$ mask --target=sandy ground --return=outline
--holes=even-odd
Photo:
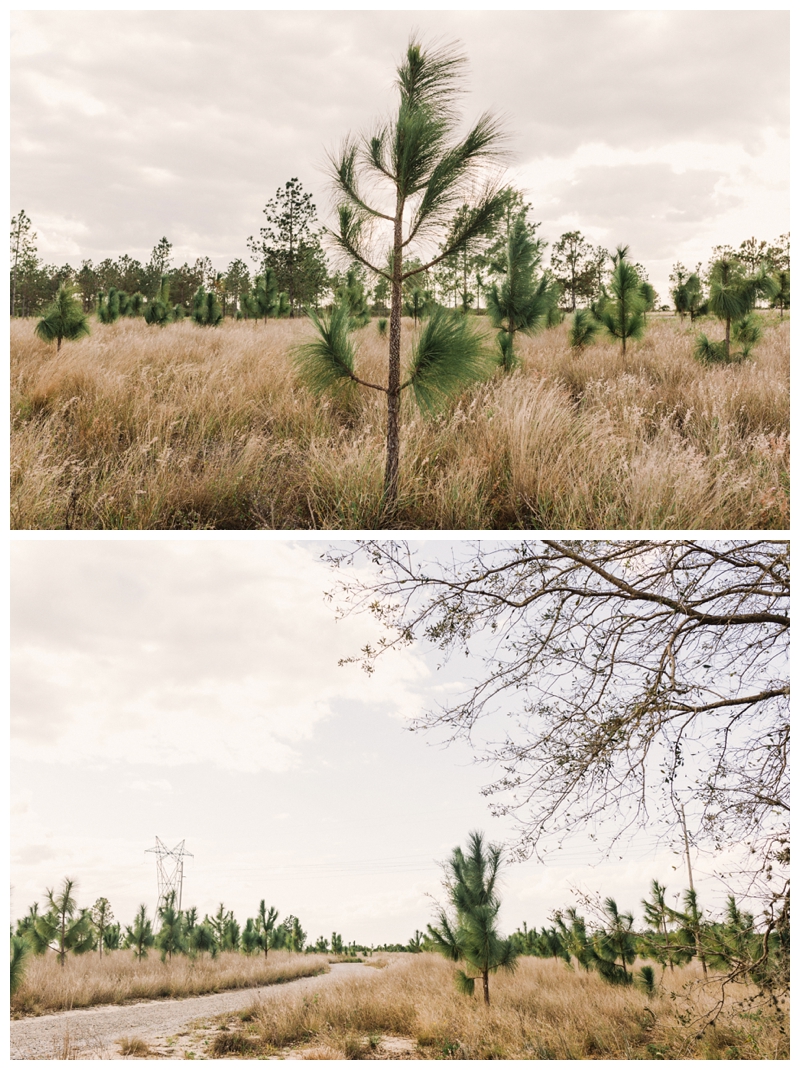
[[[147,1045],[150,1057],[170,1059],[205,1058],[206,1046],[216,1030],[213,1020],[215,1016],[240,1010],[253,1003],[279,997],[287,987],[311,990],[348,976],[375,976],[377,971],[365,964],[332,964],[330,973],[285,984],[239,990],[178,1000],[150,1000],[124,1006],[108,1005],[10,1021],[10,1053],[12,1059],[122,1059],[120,1038],[138,1038]]]

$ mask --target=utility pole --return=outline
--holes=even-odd
[[[688,835],[684,807],[681,803],[681,817],[684,837],[686,860],[692,905],[692,910],[694,914],[693,922],[696,952],[699,959],[702,965],[704,976],[707,976],[707,966],[701,946],[698,914],[696,896],[693,880]]]
[[[695,889],[694,888],[688,837],[684,806],[681,803],[681,814],[684,839],[686,860],[690,890],[694,893]]]

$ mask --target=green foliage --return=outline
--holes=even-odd
[[[414,277],[413,283],[405,287],[403,293],[404,298],[403,309],[404,313],[414,319],[415,326],[428,312],[432,308],[433,302],[430,294]]]
[[[676,311],[682,318],[688,313],[692,321],[707,308],[707,303],[703,299],[703,289],[701,280],[697,272],[689,274],[682,264],[677,264],[670,278],[677,283],[671,293]]]
[[[59,351],[63,340],[72,341],[88,335],[90,330],[86,316],[70,288],[66,286],[61,286],[53,303],[46,309],[43,318],[36,324],[35,335],[45,342],[57,341],[57,352]]]
[[[592,938],[594,954],[593,965],[605,980],[613,984],[632,984],[632,975],[627,971],[627,966],[633,963],[636,957],[636,948],[633,930],[633,914],[620,912],[614,899],[609,897],[604,902],[604,910],[607,920],[607,926],[595,933]]]
[[[105,930],[103,944],[105,949],[109,951],[120,949],[122,936],[120,923],[116,922],[109,925]]]
[[[213,959],[217,956],[220,946],[217,936],[211,924],[205,921],[203,923],[195,926],[191,932],[188,941],[189,948],[193,954],[201,954],[208,953]]]
[[[73,879],[65,878],[61,891],[57,894],[51,889],[46,890],[46,899],[49,909],[46,914],[38,916],[29,935],[32,947],[37,954],[43,954],[48,947],[56,951],[61,966],[63,967],[67,952],[72,951],[79,954],[91,949],[94,941],[91,919],[86,911],[78,912],[73,893],[76,884]]]
[[[404,287],[411,278],[466,249],[476,237],[485,233],[503,209],[502,191],[484,177],[488,167],[497,161],[502,138],[497,121],[485,113],[462,137],[455,102],[460,92],[465,58],[450,48],[428,49],[412,38],[397,73],[398,107],[392,118],[379,124],[372,134],[359,139],[347,137],[338,153],[331,157],[331,173],[338,195],[338,228],[330,235],[349,259],[358,262],[389,283],[392,313],[390,323],[384,499],[385,519],[391,516],[397,501],[399,462],[401,315]],[[423,249],[447,231],[448,239],[437,255],[425,263],[413,260],[415,242]],[[388,248],[376,249],[371,237],[383,226],[389,240]],[[373,184],[384,187],[386,196],[370,204],[366,190]],[[457,208],[467,203],[455,227],[451,226]],[[396,216],[385,212],[384,202],[396,206]]]
[[[23,937],[13,935],[10,942],[10,995],[13,996],[20,986],[24,978],[27,957],[31,950],[29,943]]]
[[[679,923],[678,938],[681,947],[689,948],[694,947],[696,953],[701,962],[705,974],[707,970],[706,959],[703,950],[703,934],[705,927],[702,911],[700,910],[696,891],[688,888],[684,893],[684,912],[669,908],[670,919]]]
[[[776,307],[780,309],[780,314],[782,319],[784,310],[790,308],[790,272],[788,268],[784,270],[778,270],[772,277],[774,292],[771,302],[772,307]]]
[[[241,948],[245,954],[251,954],[258,949],[258,932],[254,918],[248,918],[241,936]]]
[[[255,318],[263,317],[265,322],[269,316],[277,316],[279,307],[279,296],[276,276],[273,268],[267,267],[266,272],[256,276],[254,292],[247,294],[243,302],[243,306],[246,314]]]
[[[258,238],[248,237],[248,245],[254,259],[262,268],[262,273],[272,271],[277,289],[286,294],[286,315],[294,316],[305,306],[316,306],[319,295],[328,285],[328,272],[317,226],[316,207],[310,194],[303,191],[301,182],[295,176],[279,189],[263,210],[267,221]]]
[[[771,299],[775,296],[777,284],[763,269],[756,274],[746,274],[740,261],[733,257],[722,256],[712,266],[709,278],[709,311],[725,323],[725,335],[724,344],[726,359],[735,359],[731,353],[731,327],[739,321],[745,320],[754,308],[759,297]],[[743,345],[742,356],[746,356],[750,348]],[[701,352],[698,345],[697,356]],[[703,355],[699,359],[709,359]]]
[[[673,919],[665,898],[666,888],[653,878],[651,885],[651,899],[642,899],[644,915],[649,931],[639,938],[639,952],[645,957],[653,959],[663,966],[669,965],[671,972],[676,965],[681,965],[691,960],[693,953],[692,948],[687,948],[678,933],[669,929],[669,922]]]
[[[132,318],[142,316],[144,312],[145,302],[144,295],[140,292],[136,292],[128,297],[125,315]]]
[[[155,939],[155,945],[161,952],[162,961],[168,958],[171,960],[173,954],[187,951],[184,930],[182,913],[175,907],[175,895],[174,890],[166,896],[158,912],[160,924],[159,931]]]
[[[695,343],[694,356],[704,364],[725,363],[732,363],[738,361],[738,356],[730,352],[724,341],[712,341],[703,333],[698,333]]]
[[[377,320],[377,327],[378,333],[380,337],[386,337],[387,331],[387,325],[388,321],[384,318],[382,318]]]
[[[492,265],[494,272],[502,277],[500,285],[494,284],[487,293],[487,310],[494,326],[500,328],[498,339],[501,367],[508,372],[517,364],[514,352],[514,336],[518,329],[530,335],[547,326],[553,307],[557,305],[561,290],[552,277],[545,273],[537,279],[536,272],[541,260],[542,244],[533,237],[525,217],[527,209],[523,209],[512,220],[506,245],[500,256]]]
[[[600,296],[605,272],[605,265],[608,255],[605,249],[593,247],[580,232],[566,232],[552,247],[550,260],[552,273],[566,299],[566,308],[574,313],[580,300],[590,302]]]
[[[38,253],[36,247],[36,235],[31,228],[31,221],[23,208],[11,221],[10,247],[11,259],[11,299],[10,303],[12,316],[17,315],[17,303],[18,285],[20,278],[26,271],[30,272],[31,267],[35,268],[38,262]]]
[[[556,930],[561,939],[565,959],[571,966],[571,959],[574,957],[582,968],[587,971],[592,968],[595,957],[586,929],[585,919],[576,912],[575,908],[571,907],[564,912],[558,911],[554,916]]]
[[[222,309],[217,295],[213,290],[208,291],[201,285],[194,297],[193,303],[192,318],[195,323],[202,326],[217,326],[223,319]]]
[[[362,272],[352,265],[336,288],[335,293],[336,303],[348,310],[351,330],[366,326],[371,320],[371,315],[366,297]]]
[[[467,975],[464,971],[459,969],[455,971],[454,977],[456,990],[463,995],[470,997],[474,997],[475,977]]]
[[[120,317],[122,309],[121,308],[127,296],[112,286],[109,289],[107,294],[101,291],[98,295],[97,315],[99,320],[104,324],[111,324],[117,321]]]
[[[149,325],[165,326],[173,320],[174,312],[169,303],[169,283],[166,276],[162,276],[160,287],[155,297],[149,299],[144,310],[145,322]]]
[[[108,900],[104,897],[100,897],[95,903],[90,911],[90,915],[93,926],[96,933],[99,953],[102,958],[104,944],[107,933],[114,919]]]
[[[297,952],[302,951],[307,937],[307,935],[300,924],[299,919],[295,916],[291,916],[291,928],[287,927],[289,935],[288,945],[290,950]]]
[[[751,349],[761,340],[763,332],[755,313],[749,313],[741,319],[736,321],[732,327],[732,340],[741,346],[741,356],[745,359],[749,356]]]
[[[358,380],[354,371],[355,352],[349,335],[350,327],[350,316],[348,308],[342,305],[335,305],[328,316],[309,312],[309,317],[318,334],[318,339],[298,347],[294,352],[295,364],[299,374],[309,389],[317,395],[333,388],[339,390]]]
[[[614,267],[609,286],[613,300],[605,301],[599,310],[598,317],[602,325],[610,336],[621,341],[623,356],[626,351],[627,340],[641,338],[645,329],[645,302],[641,292],[641,281],[636,270],[627,258],[628,246],[618,246],[616,253],[612,258]]]
[[[569,335],[570,347],[581,349],[592,344],[600,328],[600,323],[590,309],[579,309],[574,313]]]
[[[657,301],[658,296],[653,286],[647,281],[642,281],[640,285],[640,293],[643,303],[643,309],[645,313],[654,309]]]
[[[424,411],[433,412],[440,408],[456,391],[486,375],[487,363],[483,339],[468,319],[438,307],[426,322],[414,346],[409,379],[405,385],[411,385],[417,404]]]
[[[269,948],[274,945],[275,935],[275,930],[278,914],[277,909],[273,906],[267,909],[265,905],[265,900],[261,899],[260,903],[257,921],[258,927],[256,946],[264,951],[265,957],[267,957]]]
[[[143,272],[143,283],[141,287],[149,301],[156,298],[163,284],[164,279],[170,274],[170,267],[172,256],[172,244],[163,236],[153,248],[150,258]]]
[[[516,968],[517,953],[513,940],[501,938],[497,930],[497,917],[500,905],[497,889],[498,873],[502,863],[502,849],[496,844],[485,845],[482,833],[471,832],[466,855],[459,846],[454,851],[447,865],[445,887],[454,913],[451,918],[442,910],[437,926],[428,926],[432,949],[454,962],[463,962],[482,978],[485,1004],[489,1004],[489,974],[500,968],[512,971]],[[474,978],[460,970],[456,975],[456,983],[460,991],[471,994],[474,989]]]
[[[125,942],[127,947],[133,949],[135,957],[140,961],[147,956],[147,950],[154,945],[155,939],[152,929],[152,923],[147,917],[146,904],[141,904],[135,918],[132,926],[126,927]]]
[[[657,988],[654,969],[650,966],[642,966],[635,980],[636,987],[645,993],[649,997],[654,997],[657,993]]]

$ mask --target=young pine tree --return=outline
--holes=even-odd
[[[60,966],[64,966],[67,952],[72,951],[79,954],[92,949],[94,938],[90,917],[85,910],[78,912],[74,897],[75,881],[66,877],[61,892],[57,893],[50,889],[46,890],[46,901],[49,908],[46,914],[38,916],[30,936],[32,945],[35,951],[41,954],[49,947],[56,951]]]
[[[641,281],[637,272],[628,259],[628,246],[618,246],[616,252],[612,257],[614,268],[609,284],[613,300],[605,302],[599,312],[598,318],[610,336],[621,341],[623,357],[626,353],[626,344],[628,340],[641,338],[645,329],[645,301],[641,292]]]
[[[57,341],[57,353],[59,352],[63,340],[73,341],[90,334],[90,330],[87,317],[78,301],[69,287],[61,285],[54,301],[45,311],[43,316],[34,329],[37,336],[46,343]]]
[[[607,921],[606,927],[593,935],[593,943],[595,952],[594,963],[595,968],[606,981],[613,984],[631,984],[634,976],[626,967],[635,961],[636,955],[635,937],[633,931],[633,914],[620,912],[614,899],[609,897],[603,902]]]
[[[542,243],[535,239],[526,220],[526,210],[522,209],[513,219],[509,228],[507,243],[500,258],[492,266],[493,273],[501,275],[501,284],[495,283],[488,291],[486,297],[487,310],[494,326],[499,328],[498,341],[500,352],[499,362],[504,371],[511,371],[517,363],[514,347],[514,339],[518,330],[530,335],[546,326],[553,308],[557,306],[560,289],[546,272],[537,278],[537,269],[541,260]]]
[[[371,315],[366,297],[363,281],[355,267],[351,267],[347,271],[343,279],[335,292],[336,302],[346,307],[349,313],[351,328],[355,329],[366,326],[371,320]]]
[[[90,917],[96,933],[98,949],[100,957],[102,957],[107,934],[112,925],[114,918],[109,902],[105,897],[101,897],[95,903],[90,912]]]
[[[450,916],[442,910],[437,926],[427,926],[433,949],[452,961],[465,963],[472,973],[459,970],[456,975],[456,985],[466,995],[473,995],[475,980],[479,977],[482,981],[484,1003],[489,1006],[489,975],[501,968],[512,971],[516,968],[517,951],[512,939],[500,937],[497,927],[497,917],[500,905],[497,889],[498,872],[502,862],[502,848],[493,844],[485,845],[482,833],[472,832],[469,837],[466,855],[459,846],[454,851],[447,865],[446,889],[453,911]]]
[[[201,285],[194,297],[193,302],[192,318],[195,323],[202,326],[217,326],[222,322],[223,313],[217,294],[212,290],[208,291]]]
[[[155,940],[155,945],[161,952],[162,961],[172,958],[173,954],[187,951],[185,938],[182,912],[175,907],[175,892],[171,891],[166,897],[159,911],[160,928]]]
[[[144,311],[144,317],[147,324],[165,326],[174,319],[174,312],[169,303],[169,283],[166,276],[162,276],[161,283],[156,296],[147,302]]]
[[[125,942],[127,947],[132,949],[136,958],[140,961],[147,956],[148,949],[154,946],[154,939],[151,920],[147,918],[147,909],[145,904],[141,904],[132,925],[126,927]]]
[[[476,378],[478,348],[465,331],[456,335],[444,317],[434,317],[415,348],[411,370],[404,382],[401,372],[401,321],[404,283],[411,277],[456,254],[489,227],[503,207],[502,193],[485,174],[498,158],[502,136],[497,121],[485,114],[461,137],[458,132],[459,119],[455,107],[465,60],[450,48],[429,49],[412,39],[397,73],[399,103],[393,117],[363,139],[347,138],[339,154],[331,158],[332,176],[339,195],[338,228],[330,236],[351,260],[359,262],[391,286],[387,384],[367,383],[355,375],[345,334],[314,319],[323,341],[301,353],[301,366],[316,389],[350,381],[385,393],[387,405],[384,519],[391,519],[397,506],[400,447],[400,400],[403,389],[413,387],[419,401]],[[406,267],[415,242],[424,249],[445,232],[456,210],[464,202],[470,203],[459,228],[451,232],[448,245],[430,260],[420,260]],[[388,230],[388,248],[374,246],[369,238],[378,226]],[[373,184],[384,187],[387,197],[370,202],[367,187]],[[330,340],[335,337],[345,348],[330,349]]]
[[[709,311],[725,324],[725,337],[721,343],[711,341],[703,334],[698,335],[695,353],[698,358],[706,362],[725,362],[746,357],[753,343],[747,344],[747,335],[754,333],[746,328],[742,353],[733,356],[731,349],[732,327],[747,318],[754,308],[759,297],[771,298],[775,295],[776,284],[763,269],[756,274],[746,274],[741,263],[734,256],[723,256],[715,261],[710,272],[708,305]]]
[[[110,286],[107,294],[101,291],[98,295],[97,314],[101,323],[106,324],[111,324],[115,322],[120,318],[122,300],[128,296],[123,294],[116,287]]]

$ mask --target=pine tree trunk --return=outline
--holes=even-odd
[[[396,509],[398,491],[399,463],[400,361],[402,280],[402,221],[403,201],[398,198],[394,227],[394,248],[389,343],[389,369],[387,395],[387,423],[386,460],[383,509],[385,521],[391,521]]]
[[[483,979],[483,987],[484,1001],[487,1006],[491,1005],[490,1004],[489,991],[489,977],[488,970],[484,970],[482,975]]]
[[[730,341],[731,319],[729,315],[726,319],[725,344],[726,358],[730,360]]]

